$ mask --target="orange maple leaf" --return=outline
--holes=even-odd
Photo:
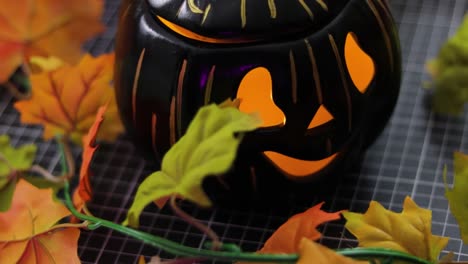
[[[106,117],[97,139],[113,141],[123,129],[118,113],[117,106],[112,85],[114,54],[106,54],[95,58],[90,55],[85,55],[77,66],[72,66],[65,64],[54,70],[31,75],[32,97],[28,100],[20,101],[14,104],[16,108],[21,114],[21,123],[40,124],[44,126],[44,139],[50,139],[57,135],[64,135],[79,145],[82,138],[94,122],[95,114],[100,106],[108,104],[108,109]]]
[[[0,83],[5,82],[22,63],[32,55],[40,55],[44,56],[53,55],[61,58],[70,63],[74,63],[78,61],[81,55],[81,46],[85,40],[101,32],[104,28],[100,21],[103,9],[103,0],[0,0],[0,53]]]
[[[369,264],[369,261],[360,261],[349,258],[339,254],[332,250],[326,247],[302,237],[299,246],[299,251],[300,257],[296,264],[307,264],[311,263],[318,264]]]
[[[99,128],[102,123],[104,119],[104,113],[106,112],[107,106],[103,106],[98,109],[95,120],[93,124],[90,128],[87,135],[82,138],[83,146],[82,161],[81,165],[80,172],[79,184],[74,193],[73,198],[75,207],[79,212],[83,208],[84,204],[90,200],[92,196],[92,190],[90,182],[90,174],[89,167],[95,151],[99,147],[95,143],[96,138]]]
[[[78,240],[80,232],[78,228],[66,228],[54,229],[54,225],[61,219],[71,214],[65,206],[60,203],[53,200],[52,195],[52,189],[48,189],[40,190],[24,180],[20,179],[18,183],[15,191],[12,205],[9,211],[0,214],[0,263],[80,263],[77,253]]]
[[[265,243],[263,247],[259,252],[264,253],[286,253],[286,254],[298,252],[299,246],[302,238],[307,238],[311,240],[316,240],[321,237],[321,233],[315,228],[318,226],[326,222],[340,219],[341,211],[330,213],[322,211],[321,208],[324,202],[322,202],[314,206],[302,213],[297,214],[293,216],[285,223],[281,225]]]

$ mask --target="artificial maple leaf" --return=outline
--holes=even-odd
[[[310,208],[304,212],[295,215],[277,229],[273,234],[265,243],[260,252],[265,253],[286,253],[286,254],[298,252],[299,245],[303,237],[313,240],[317,240],[321,237],[321,233],[316,228],[320,225],[326,222],[340,219],[340,215],[342,211],[332,213],[328,213],[320,209],[324,203],[322,202]]]
[[[431,231],[432,211],[418,207],[409,197],[405,197],[402,213],[397,213],[387,210],[377,202],[371,201],[370,205],[366,213],[362,214],[350,212],[344,212],[343,214],[347,221],[345,227],[358,239],[360,247],[373,247],[391,249],[404,252],[430,261],[436,261],[441,251],[448,243],[448,238],[432,235]]]
[[[98,109],[95,120],[93,124],[90,128],[87,135],[82,138],[83,144],[82,161],[80,171],[79,184],[75,191],[73,196],[73,200],[75,207],[80,212],[87,201],[91,200],[92,194],[92,190],[90,182],[90,174],[89,167],[92,159],[95,152],[98,147],[95,143],[96,138],[99,128],[102,123],[104,119],[104,113],[106,112],[107,106],[103,106]]]
[[[66,228],[54,229],[54,226],[59,220],[71,214],[64,205],[52,199],[52,189],[40,190],[22,179],[18,181],[14,196],[12,205],[9,211],[0,214],[0,263],[80,263],[79,259],[77,255],[77,244],[80,231],[76,228]]]
[[[103,9],[104,0],[0,0],[0,53],[0,83],[6,82],[16,69],[31,55],[54,55],[70,63],[76,63],[81,55],[81,46],[85,40],[101,32],[104,28],[100,21]]]
[[[453,188],[450,189],[446,184],[445,189],[446,187],[445,195],[449,202],[450,210],[456,219],[459,225],[461,236],[465,244],[468,244],[468,205],[466,197],[466,194],[468,190],[468,155],[458,152],[454,152],[454,183]],[[446,183],[446,173],[444,170],[444,179]]]
[[[462,112],[465,103],[468,102],[468,15],[466,15],[463,22],[457,31],[455,35],[450,38],[441,48],[437,57],[427,63],[426,67],[433,79],[434,94],[432,99],[433,103],[433,108],[435,112],[451,114],[458,114]]]
[[[241,99],[237,98],[236,97],[233,101],[231,98],[228,98],[220,104],[219,103],[219,107],[223,108],[226,107],[233,107],[239,109],[239,107],[241,103]]]
[[[6,135],[0,135],[0,212],[9,210],[18,175],[18,172],[29,169],[32,165],[36,155],[37,147],[33,144],[28,144],[15,148],[10,145],[10,138]]]
[[[298,249],[299,249],[299,259],[296,264],[308,264],[312,263],[317,264],[361,264],[370,263],[367,261],[358,261],[338,254],[334,251],[326,247],[312,241],[303,237],[300,241]]]
[[[261,124],[261,120],[254,115],[242,113],[238,109],[231,107],[221,108],[213,103],[200,109],[189,126],[185,135],[167,152],[162,161],[161,170],[149,175],[141,184],[138,189],[133,203],[124,224],[138,227],[138,218],[145,206],[155,200],[158,206],[162,207],[169,196],[176,195],[205,207],[210,206],[211,202],[202,189],[202,180],[208,176],[221,175],[230,169],[234,161],[241,138],[234,135],[237,133],[251,131],[255,129]]]
[[[53,71],[59,68],[64,65],[63,61],[56,57],[50,56],[52,57],[47,57],[34,56],[29,59],[30,66],[30,71],[33,73],[37,74],[43,71],[50,72],[48,71]]]
[[[108,108],[105,118],[97,138],[101,140],[114,140],[123,129],[118,112],[112,85],[114,54],[106,54],[95,58],[90,55],[85,55],[77,66],[71,66],[66,64],[52,71],[45,71],[31,76],[31,83],[33,88],[31,99],[20,101],[14,104],[16,108],[21,114],[21,122],[31,124],[40,124],[44,126],[44,139],[50,139],[57,135],[64,135],[77,144],[81,144],[81,140],[93,123],[95,118],[95,114],[100,106],[108,104]]]

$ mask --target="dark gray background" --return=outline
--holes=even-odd
[[[448,204],[444,196],[444,186],[442,178],[442,170],[445,164],[449,165],[449,182],[452,182],[452,156],[454,151],[468,152],[468,122],[466,113],[458,118],[435,115],[427,104],[429,92],[421,87],[423,82],[429,80],[424,68],[426,61],[436,55],[441,44],[456,30],[468,8],[468,0],[390,0],[391,8],[398,25],[403,53],[403,77],[400,97],[395,112],[385,130],[367,153],[360,173],[344,175],[337,183],[337,189],[323,207],[327,210],[338,210],[346,208],[358,212],[365,212],[370,200],[376,200],[392,210],[400,211],[405,196],[411,196],[420,206],[433,210],[433,233],[451,237],[445,252],[454,251],[457,260],[468,260],[468,246],[463,246],[456,222],[448,209]],[[89,206],[94,215],[116,222],[122,222],[139,182],[154,169],[154,165],[142,159],[129,141],[120,140],[114,144],[103,144],[98,151],[92,167],[94,174],[92,182],[95,191],[94,202]],[[292,214],[302,211],[304,207],[292,207],[289,212],[270,211],[265,213],[219,209],[213,210],[200,210],[184,204],[184,209],[194,216],[202,219],[220,235],[223,241],[236,243],[248,252],[258,249],[269,235]],[[83,231],[79,241],[79,255],[83,263],[135,263],[138,255],[172,257],[137,241],[104,228],[93,231]],[[9,134],[14,145],[35,142],[40,144],[36,162],[52,171],[58,170],[59,154],[55,143],[40,140],[42,129],[35,126],[20,125],[18,113],[12,107],[13,98],[6,92],[0,89],[0,134]],[[200,247],[206,238],[167,211],[159,211],[151,205],[141,216],[142,230],[194,247]],[[107,0],[104,19],[109,31],[87,44],[87,49],[96,54],[112,50],[119,1]],[[331,247],[338,248],[356,246],[356,241],[343,228],[343,220],[325,225],[321,228],[324,234],[322,242]],[[74,152],[79,162],[80,150],[76,147]]]

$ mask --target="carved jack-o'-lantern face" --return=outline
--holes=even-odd
[[[282,110],[275,104],[272,94],[272,79],[267,69],[259,67],[252,70],[244,77],[240,84],[237,94],[237,98],[241,99],[240,110],[248,113],[253,112],[260,113],[263,123],[259,130],[266,129],[270,130],[275,129],[281,129],[286,123],[286,117]],[[349,33],[346,38],[344,52],[346,67],[354,85],[361,93],[365,93],[371,82],[374,77],[375,71],[375,66],[372,60],[359,46],[353,33]],[[317,160],[308,160],[300,159],[269,150],[262,152],[264,156],[286,175],[293,178],[313,175],[328,166],[337,156],[339,152],[331,153],[325,158]],[[333,122],[334,118],[333,114],[328,110],[323,101],[321,87],[316,68],[316,63],[312,62],[311,69],[312,73],[317,80],[315,81],[319,104],[318,108],[312,105],[310,107],[316,110],[312,118],[303,132],[305,139],[309,135]],[[305,140],[315,140],[313,138]],[[331,144],[328,140],[327,144]]]
[[[334,172],[342,164],[352,163],[385,125],[397,99],[400,77],[400,56],[397,35],[385,0],[296,0],[255,1],[173,0],[125,0],[122,7],[116,49],[116,79],[117,97],[122,117],[127,128],[142,144],[151,145],[154,152],[159,158],[181,136],[200,107],[213,102],[219,103],[229,98],[240,98],[240,111],[259,113],[263,121],[259,129],[246,135],[241,146],[237,171],[247,174],[256,185],[260,182],[270,182],[276,177],[293,180],[313,179],[317,175]],[[238,181],[242,175],[227,180]]]

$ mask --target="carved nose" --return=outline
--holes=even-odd
[[[325,124],[333,120],[334,118],[333,116],[323,104],[318,108],[318,109],[315,114],[308,126],[308,130],[313,129],[317,127]]]

